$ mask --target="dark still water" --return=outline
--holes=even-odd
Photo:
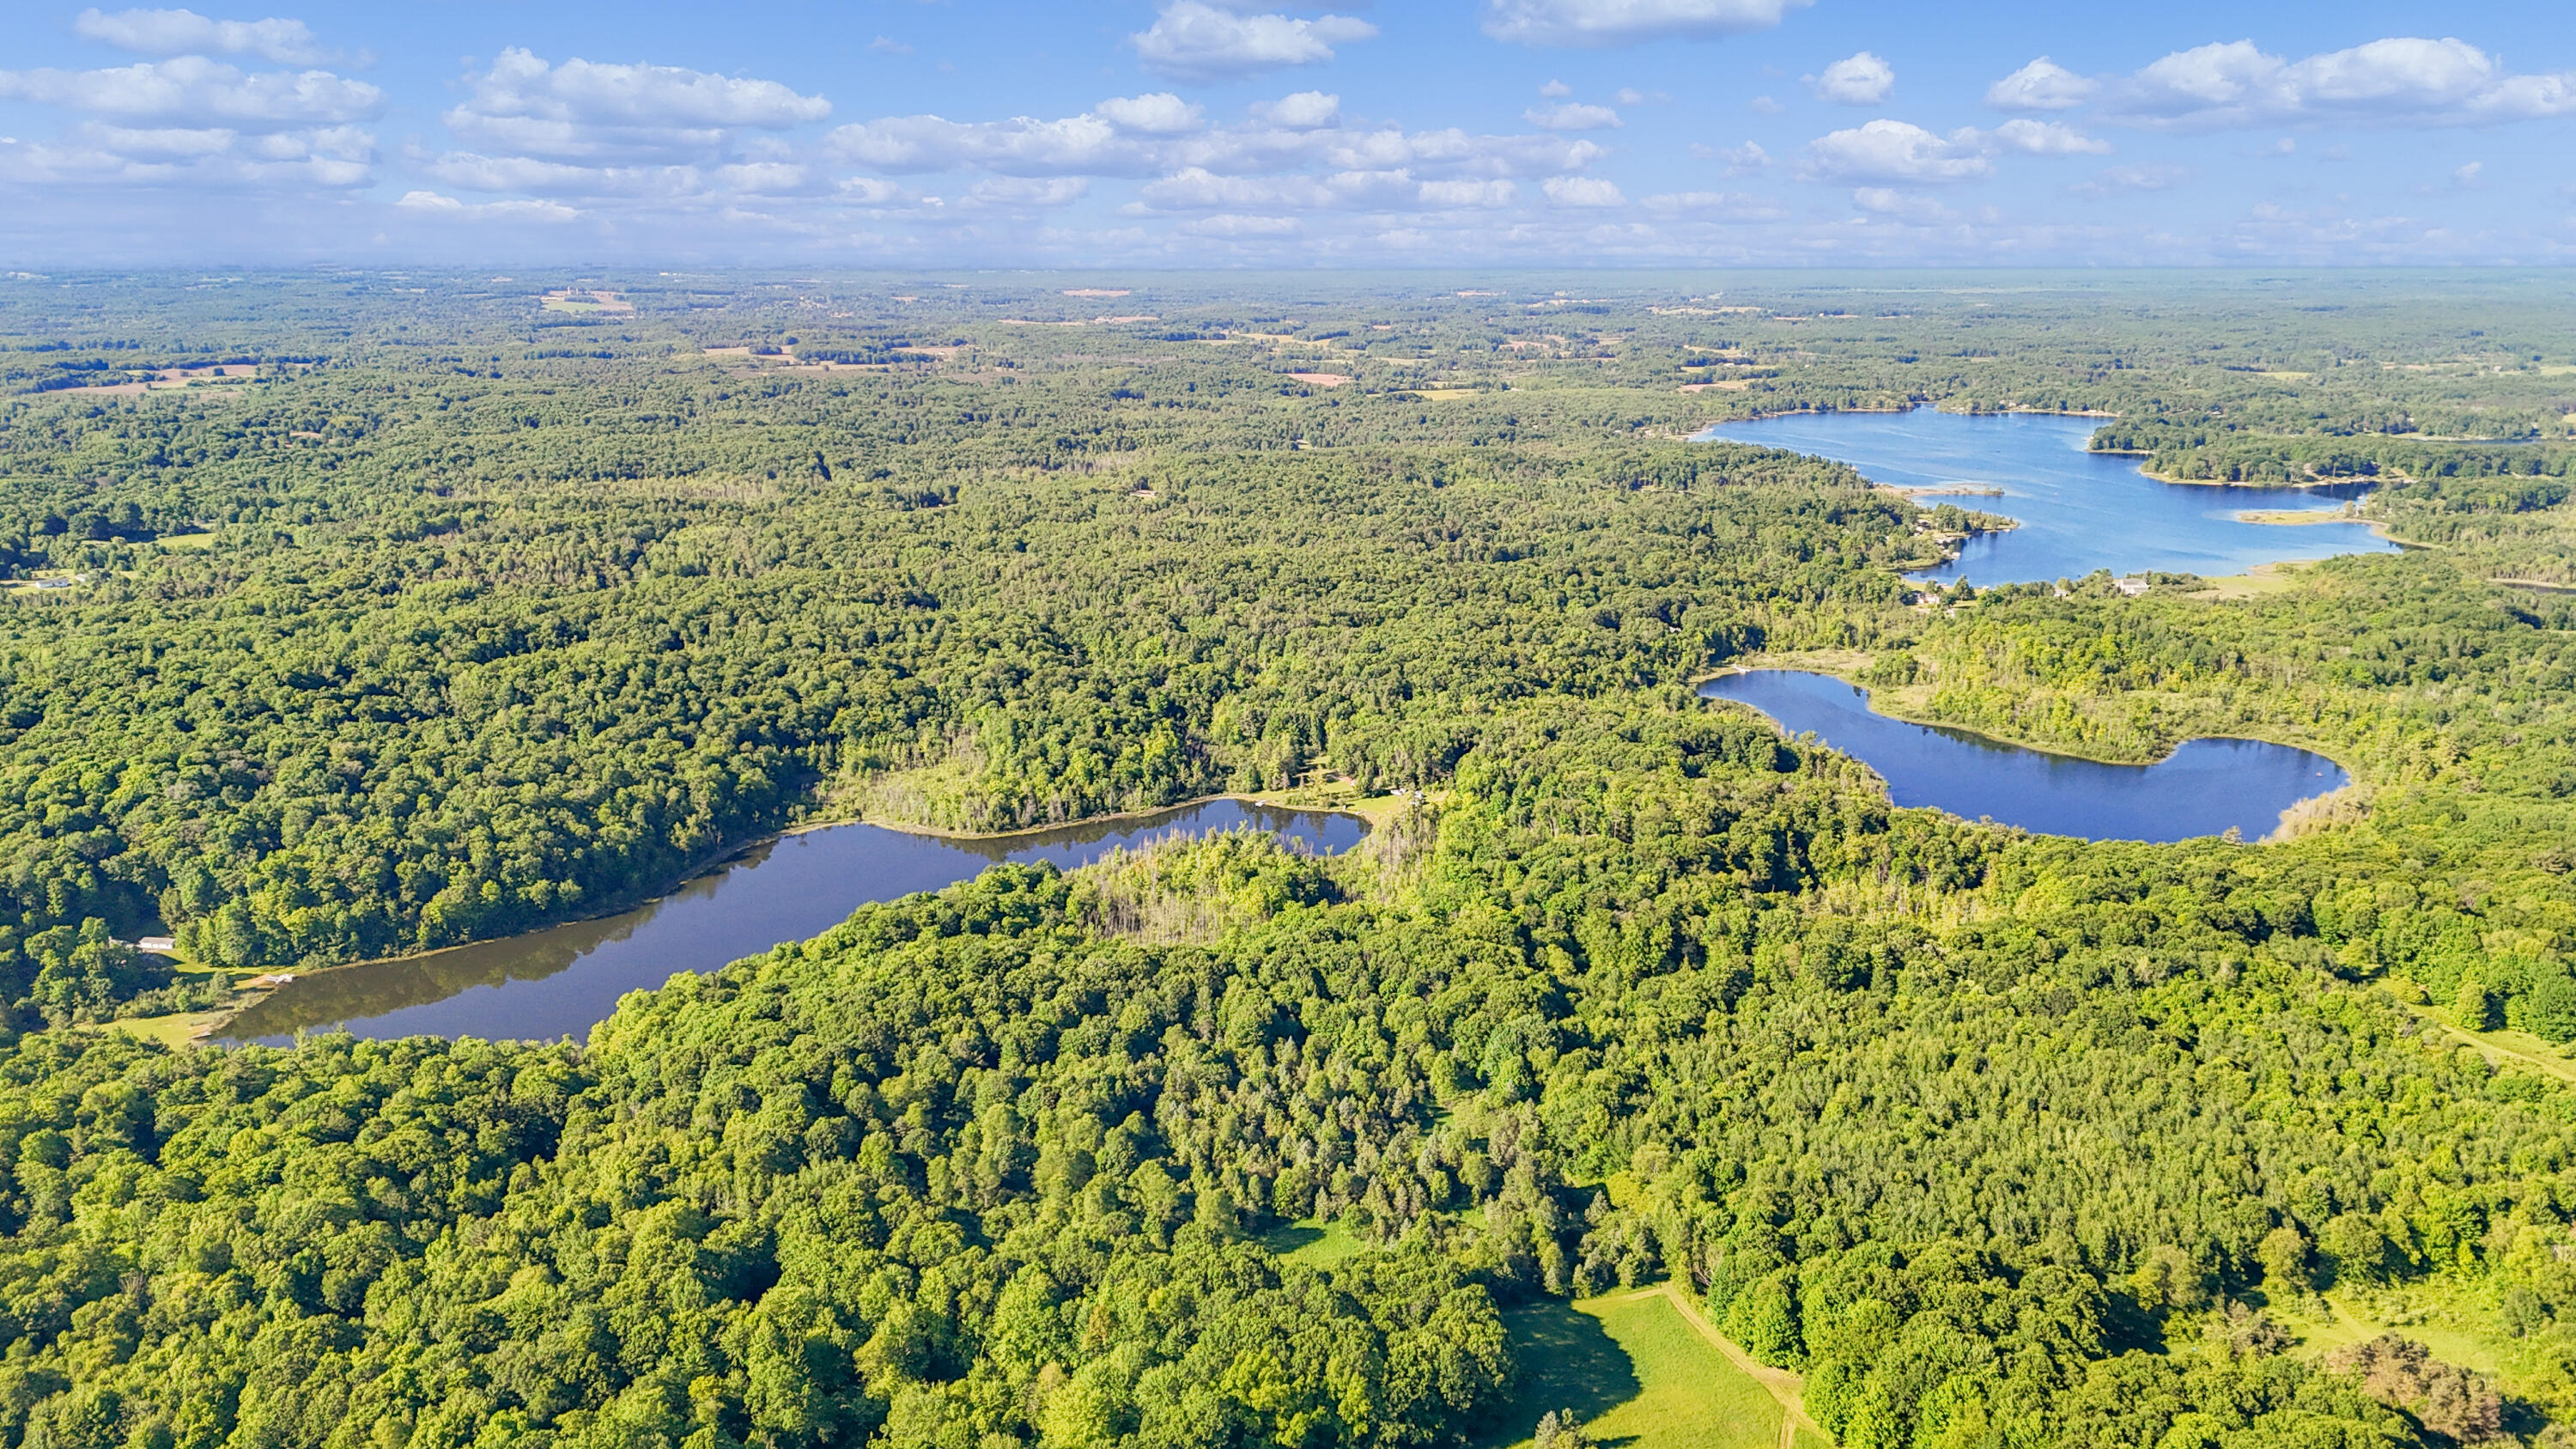
[[[1874,482],[1903,488],[2001,488],[2002,496],[1966,494],[1921,499],[2014,518],[2019,528],[1968,540],[1958,561],[1915,576],[1986,584],[2080,578],[2101,568],[2120,574],[2162,571],[2217,577],[2238,574],[2259,563],[2395,550],[2361,523],[2261,524],[2238,520],[2240,511],[2333,513],[2359,489],[2289,489],[2167,484],[2147,477],[2135,457],[2092,453],[2086,446],[2100,419],[2030,414],[1971,416],[1918,408],[1908,412],[1804,414],[1710,427],[1696,436],[1783,449],[1849,463]]]
[[[582,1038],[630,990],[659,987],[676,972],[709,970],[830,929],[862,905],[957,884],[1000,862],[1050,861],[1067,870],[1155,839],[1247,827],[1267,830],[1317,853],[1336,853],[1357,843],[1367,828],[1355,815],[1282,810],[1222,799],[1155,815],[992,839],[961,840],[915,835],[865,823],[828,827],[782,838],[635,911],[422,956],[335,969],[299,977],[231,1021],[222,1039],[286,1043],[298,1029],[343,1029],[373,1039],[422,1034],[495,1038]]]
[[[2173,841],[2222,834],[2232,825],[2251,841],[2272,833],[2288,806],[2347,784],[2347,773],[2332,761],[2304,750],[2250,740],[2200,739],[2184,742],[2165,760],[2149,766],[2107,764],[2013,746],[1969,732],[1914,724],[1871,712],[1867,691],[1825,675],[1783,669],[1726,674],[1701,686],[1701,695],[1748,703],[1792,734],[1812,732],[1832,747],[1869,765],[1886,779],[1896,806],[1937,808],[1968,819],[1985,818],[2039,833],[2103,840]]]

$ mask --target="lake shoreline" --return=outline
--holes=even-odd
[[[551,919],[519,931],[419,951],[341,962],[307,969],[269,968],[250,979],[274,984],[241,987],[235,1001],[212,1011],[189,1013],[188,1045],[211,1045],[236,1019],[262,1004],[287,982],[358,971],[412,965],[582,924],[614,919],[673,898],[695,883],[715,877],[746,855],[794,837],[855,825],[867,825],[909,837],[955,843],[984,844],[1036,839],[1060,832],[1181,814],[1227,801],[1263,809],[1349,816],[1362,821],[1366,833],[1385,827],[1392,797],[1380,796],[1330,804],[1290,803],[1289,792],[1220,792],[1149,809],[1125,811],[1003,832],[962,832],[897,820],[846,815],[809,819],[726,846],[700,858],[681,875],[649,893],[624,893],[591,910]],[[154,1022],[163,1018],[135,1018],[136,1022]]]
[[[2139,759],[2090,754],[2052,744],[2041,744],[1999,735],[1942,719],[1882,709],[1887,689],[1866,683],[1846,672],[1797,655],[1754,655],[1692,679],[1689,685],[1695,695],[1707,683],[1731,675],[1769,671],[1811,674],[1836,680],[1864,693],[1869,712],[1902,723],[1966,734],[1997,745],[2104,766],[2145,769],[2168,761],[2182,745],[2198,739],[2266,744],[2305,752],[2329,760],[2350,774],[2350,768],[2314,743],[2274,738],[2258,734],[2198,735],[2174,742],[2153,758]]]
[[[1953,486],[1941,485],[1911,486],[1907,485],[1875,484],[1877,488],[1911,500],[1926,497],[2009,497],[2008,492],[2000,487],[1982,484]]]
[[[1293,792],[1218,792],[1159,806],[1082,817],[1078,819],[994,832],[963,831],[891,817],[847,816],[801,822],[755,844],[771,843],[788,836],[853,824],[868,824],[910,835],[943,840],[983,842],[1007,841],[1129,820],[1139,820],[1227,801],[1276,810],[1329,812],[1354,815],[1367,821],[1374,828],[1381,825],[1391,796],[1360,797],[1344,802],[1320,803],[1292,800]]]
[[[2413,479],[2394,473],[2367,478],[2353,477],[2315,477],[2287,480],[2241,480],[2173,477],[2159,472],[2141,463],[2137,468],[2142,476],[2171,486],[2219,489],[2244,489],[2252,491],[2300,491],[2361,485],[2374,486],[2384,483],[2411,483]],[[2153,457],[2153,453],[2143,450],[2087,449],[2096,456]]]
[[[2318,510],[2244,510],[2236,514],[2237,521],[2263,526],[2295,527],[2322,524],[2352,523],[2362,525],[2375,537],[2402,546],[2389,532],[2389,525],[2385,520]]]
[[[1744,423],[1768,421],[1790,417],[1856,415],[1879,416],[1899,416],[1928,409],[1934,412],[1963,417],[2000,417],[2017,416],[2085,418],[2117,420],[2122,414],[2092,410],[2057,410],[2019,407],[1951,410],[1934,403],[1888,408],[1826,408],[1806,407],[1754,413],[1745,417],[1724,419],[1704,424],[1685,437],[1685,441],[1741,441],[1706,437],[1715,429]],[[1767,447],[1776,445],[1750,444]]]
[[[2152,761],[2111,760],[2001,739],[1994,734],[1881,708],[1882,693],[1848,677],[1848,654],[1818,668],[1739,663],[1696,686],[1698,697],[1744,705],[1787,739],[1811,738],[1860,764],[1884,784],[1891,808],[1933,808],[1962,821],[1994,825],[2032,835],[2171,845],[2213,837],[2240,844],[2288,837],[2294,814],[2359,784],[2341,762],[2315,749],[2231,731],[2182,738]]]
[[[2083,576],[2107,567],[2116,577],[2148,572],[2230,575],[2268,561],[2394,551],[2400,544],[2372,520],[2327,510],[2316,522],[2354,522],[2362,527],[2317,529],[2286,539],[2234,514],[2236,507],[2298,511],[2327,498],[2348,499],[2369,487],[2317,479],[2298,487],[2213,483],[2244,492],[2217,495],[2235,507],[2213,511],[2207,493],[2173,485],[2144,466],[2156,460],[2092,446],[2098,420],[2083,413],[2010,408],[1961,413],[1934,406],[1903,410],[1808,410],[1704,427],[1693,437],[1818,457],[1851,466],[1882,497],[1925,510],[1951,505],[2011,518],[1988,529],[1940,528],[1972,537],[1924,537],[1930,517],[1915,518],[1916,548],[1937,554],[1899,569],[1917,584],[1973,577],[1979,582],[2032,583]]]

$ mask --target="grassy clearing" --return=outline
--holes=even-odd
[[[1263,1235],[1262,1245],[1285,1260],[1313,1268],[1324,1268],[1369,1251],[1344,1222],[1309,1219],[1277,1228]]]
[[[2381,1306],[2357,1301],[2344,1294],[2331,1294],[2326,1301],[2333,1317],[2329,1320],[2290,1314],[2282,1320],[2298,1337],[2303,1349],[2319,1354],[2393,1332],[2426,1345],[2435,1358],[2493,1376],[2501,1374],[2502,1358],[2489,1336],[2487,1323],[2471,1321],[2458,1305],[2442,1304],[2383,1312]]]
[[[2513,1398],[2525,1387],[2562,1378],[2563,1369],[2551,1337],[2515,1338],[2506,1326],[2496,1283],[2438,1277],[2383,1289],[2332,1289],[2325,1296],[2271,1307],[2273,1318],[2296,1337],[2295,1353],[2311,1359],[2390,1333],[2420,1343],[2437,1359],[2486,1376]]]
[[[1343,776],[1311,780],[1292,789],[1250,792],[1222,798],[1235,798],[1257,805],[1301,811],[1327,810],[1358,815],[1374,829],[1385,825],[1403,810],[1406,801],[1392,794],[1364,795],[1358,783]]]
[[[1594,1443],[1626,1449],[1780,1449],[1783,1419],[1782,1407],[1762,1385],[1736,1368],[1688,1322],[1669,1295],[1649,1293],[1619,1295],[1570,1304],[1551,1302],[1513,1310],[1505,1316],[1520,1374],[1520,1389],[1481,1449],[1508,1449],[1528,1445],[1538,1417],[1552,1409],[1570,1409],[1582,1420]]]
[[[2564,1082],[2576,1083],[2576,1064],[2563,1055],[2560,1047],[2534,1034],[2508,1029],[2473,1031],[2458,1025],[2447,1012],[2407,1000],[2410,995],[2420,998],[2421,990],[2391,982],[2388,989],[2422,1022],[2433,1029],[2427,1039],[2468,1046],[2494,1065],[2521,1068]]]
[[[196,1044],[203,1034],[222,1024],[232,1013],[228,1010],[202,1012],[187,1012],[151,1017],[120,1020],[109,1024],[107,1029],[119,1031],[148,1042],[155,1042],[175,1050]]]
[[[2283,594],[2294,591],[2300,584],[2300,575],[2312,565],[2302,562],[2275,562],[2255,566],[2242,575],[2205,579],[2205,587],[2194,592],[2192,598],[2213,600],[2239,600]],[[2328,513],[2321,521],[2350,521]]]

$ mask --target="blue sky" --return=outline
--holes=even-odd
[[[2576,28],[2547,4],[1900,4],[1861,0],[1381,0],[1319,9],[1259,0],[1122,0],[1069,4],[894,0],[619,5],[420,0],[189,9],[100,9],[5,0],[0,43],[0,259],[16,266],[529,260],[945,266],[2552,263],[2576,256]]]

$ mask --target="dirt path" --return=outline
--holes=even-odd
[[[1803,1410],[1802,1382],[1796,1374],[1760,1363],[1709,1324],[1695,1303],[1671,1282],[1659,1286],[1618,1295],[1609,1301],[1627,1302],[1658,1296],[1665,1297],[1688,1324],[1742,1372],[1760,1384],[1784,1409],[1779,1449],[1793,1449],[1796,1430],[1802,1426],[1830,1445],[1832,1437]]]

